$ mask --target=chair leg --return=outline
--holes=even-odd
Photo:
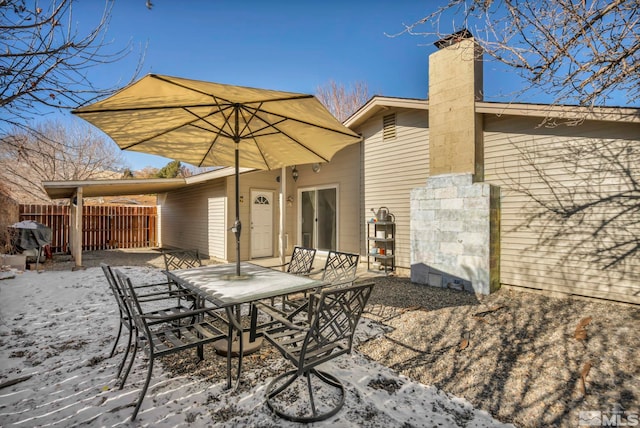
[[[266,389],[267,403],[272,410],[276,411],[276,409],[272,406],[271,399],[279,394],[284,390],[290,386],[298,377],[297,370],[290,370],[280,375],[273,379]],[[287,377],[289,375],[289,379],[277,388],[274,390],[272,390],[276,385],[279,381]]]
[[[117,336],[114,343],[113,347],[110,353],[108,358],[114,357],[113,356],[114,354],[121,335],[122,329],[122,322],[120,322],[118,331]]]
[[[288,388],[299,376],[297,370],[291,370],[275,378],[268,386],[266,390],[267,405],[271,410],[279,416],[290,421],[307,423],[325,420],[335,415],[343,407],[345,396],[344,387],[337,378],[325,372],[322,372],[311,368],[304,376],[307,377],[307,385],[311,410],[311,416],[303,416],[286,413],[278,408],[273,399]],[[315,376],[323,383],[337,389],[340,395],[338,402],[326,412],[322,413],[318,413],[315,404],[314,396],[312,391],[311,376]],[[288,377],[289,377],[283,384],[275,388],[278,383]]]
[[[313,391],[311,381],[311,373],[308,373],[306,377],[307,383],[308,395],[309,393],[309,399],[312,411],[313,416],[316,417],[318,413],[315,404],[313,396]]]
[[[197,346],[197,351],[198,361],[200,362],[204,360],[204,348],[202,345],[198,345],[200,346]]]
[[[150,383],[153,367],[153,357],[150,357],[148,365],[148,370],[146,379],[143,387],[140,393],[137,404],[134,410],[131,420],[135,420],[147,390]]]
[[[232,389],[232,360],[234,337],[234,330],[238,330],[238,361],[236,382],[235,389],[239,387],[241,377],[243,361],[244,347],[243,329],[240,318],[240,306],[234,307],[230,306],[225,308],[228,322],[227,337],[227,351],[226,355],[227,371],[227,385],[226,389]]]
[[[138,341],[137,332],[136,335],[133,352],[127,368],[123,378],[120,384],[119,390],[120,389],[122,389],[124,385],[134,363],[138,348]]]
[[[124,356],[120,364],[116,378],[120,378],[121,373],[127,359],[128,354],[129,354],[132,342],[132,337],[133,333],[131,329],[129,329],[128,342],[126,347]]]

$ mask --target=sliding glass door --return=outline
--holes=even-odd
[[[301,189],[299,198],[300,204],[299,208],[300,216],[300,227],[301,245],[308,247],[326,251],[337,249],[337,190],[335,187],[325,188]]]

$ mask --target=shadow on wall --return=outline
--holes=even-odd
[[[423,263],[411,264],[411,281],[415,283],[427,285],[435,287],[444,288],[460,291],[465,291],[475,293],[473,286],[471,281],[437,269]]]

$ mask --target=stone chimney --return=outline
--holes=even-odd
[[[483,86],[482,49],[467,30],[463,30],[434,43],[440,49],[429,57],[429,116],[430,138],[430,175],[454,173],[470,173],[474,175],[474,181],[483,181],[483,169],[482,118],[475,111],[475,101],[482,100]]]
[[[480,294],[487,294],[499,288],[499,189],[484,182],[484,169],[482,117],[475,110],[475,102],[482,99],[482,50],[468,31],[463,30],[437,42],[438,51],[431,55],[429,61],[429,118],[430,174],[425,187],[413,189],[411,195],[411,221],[410,230],[411,252],[411,278],[413,282],[474,292]]]

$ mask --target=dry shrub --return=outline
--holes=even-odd
[[[19,205],[0,184],[0,253],[9,254],[12,250],[12,241],[9,226],[19,221]]]

